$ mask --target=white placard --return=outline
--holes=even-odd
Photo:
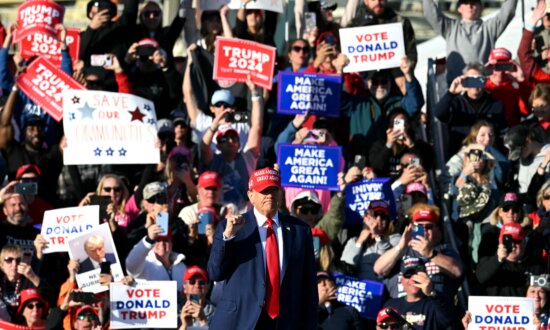
[[[102,292],[108,290],[108,286],[102,286],[99,282],[99,278],[101,270],[98,262],[105,261],[110,262],[110,270],[113,277],[113,281],[120,281],[124,276],[108,223],[103,223],[95,228],[68,240],[69,256],[72,259],[78,259],[80,266],[78,274],[76,276],[77,283],[79,288],[86,292]],[[100,241],[103,240],[103,251],[99,252],[94,248],[101,246]],[[98,261],[93,252],[103,254],[103,257]],[[94,243],[91,245],[95,251],[87,251],[87,247],[88,243]]]
[[[63,122],[67,145],[63,153],[65,165],[92,164],[157,164],[160,160],[160,151],[156,143],[157,139],[156,116],[154,104],[149,100],[129,94],[98,91],[74,90],[66,90],[63,94]]]
[[[178,319],[177,310],[177,281],[144,281],[142,282],[137,282],[132,286],[127,286],[120,283],[110,283],[110,299],[111,303],[110,328],[115,329],[144,328],[176,328]]]
[[[360,27],[339,29],[340,37],[341,52],[347,56],[350,62],[344,69],[344,72],[357,72],[375,70],[379,70],[388,68],[399,67],[401,59],[405,53],[402,23],[393,23],[389,24],[383,24]]]
[[[280,13],[284,12],[283,0],[255,0],[247,3],[245,6],[246,9],[260,9],[267,10]],[[240,9],[242,5],[242,0],[231,0],[229,4],[229,9]]]
[[[41,233],[48,243],[47,247],[43,250],[44,254],[58,252],[67,252],[68,248],[67,244],[69,238],[77,236],[99,225],[99,205],[89,205],[91,206],[73,207],[56,209],[45,211],[42,223]]]
[[[529,330],[533,329],[534,299],[530,298],[517,297],[475,296],[470,296],[468,300],[468,309],[472,315],[472,320],[468,326],[468,330],[512,329],[521,330]]]

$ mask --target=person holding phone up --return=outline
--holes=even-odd
[[[181,325],[178,330],[185,330],[189,327],[199,327],[197,326],[206,327],[210,318],[216,308],[207,298],[209,284],[208,275],[205,269],[198,266],[192,266],[185,271],[183,289],[185,301],[180,313],[180,319]]]

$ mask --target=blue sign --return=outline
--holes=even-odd
[[[278,87],[278,113],[287,114],[304,114],[307,110],[311,114],[322,116],[338,117],[340,109],[341,77],[337,75],[313,74],[308,74],[296,72],[279,72],[278,77],[279,82]]]
[[[335,272],[334,275],[335,283],[337,287],[337,300],[358,310],[359,314],[362,318],[372,319],[375,320],[382,305],[382,298],[384,287],[384,283],[368,280],[363,280]]]
[[[361,223],[365,212],[369,205],[370,201],[379,200],[384,200],[390,205],[390,215],[394,220],[396,216],[396,205],[394,196],[391,187],[391,183],[389,178],[376,178],[372,180],[364,180],[347,185],[344,192],[345,198],[345,210],[346,224],[354,224]]]
[[[338,173],[342,166],[342,152],[341,147],[331,146],[292,144],[280,144],[278,152],[278,163],[280,168],[281,178],[281,183],[283,187],[292,187],[312,189],[339,191],[338,178]]]

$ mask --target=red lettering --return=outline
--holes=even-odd
[[[517,314],[520,312],[519,305],[486,305],[487,312],[492,313],[493,311],[496,313],[504,313],[508,314],[513,313]]]
[[[364,42],[362,41],[369,42],[374,41],[387,40],[388,39],[387,34],[387,32],[377,32],[373,33],[369,33],[362,35],[357,35],[355,36],[358,42]]]
[[[148,289],[131,289],[127,290],[128,297],[131,298],[134,296],[139,298],[144,297],[150,298],[151,297],[156,297],[156,298],[160,297],[160,289],[150,289],[146,288]]]

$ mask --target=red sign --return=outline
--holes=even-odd
[[[39,57],[28,66],[25,72],[18,77],[16,83],[23,92],[57,121],[61,121],[63,116],[62,105],[62,94],[64,90],[77,89],[83,90],[85,88],[72,78],[50,62],[46,58]]]
[[[247,81],[247,76],[250,75],[252,81],[257,85],[271,90],[276,51],[274,47],[251,41],[234,38],[228,38],[218,37],[216,41],[214,69],[214,80],[227,80],[243,82]]]
[[[27,0],[18,7],[17,19],[18,29],[13,42],[17,42],[28,35],[36,33],[44,33],[54,37],[56,37],[55,25],[63,22],[64,7],[52,1],[46,0]]]
[[[61,62],[61,43],[54,38],[46,34],[40,33],[37,33],[28,35],[20,41],[19,46],[22,57],[27,60],[34,56],[41,56],[47,59],[55,65],[60,66]],[[66,43],[74,64],[79,59],[80,37],[80,30],[76,28],[67,29]]]

